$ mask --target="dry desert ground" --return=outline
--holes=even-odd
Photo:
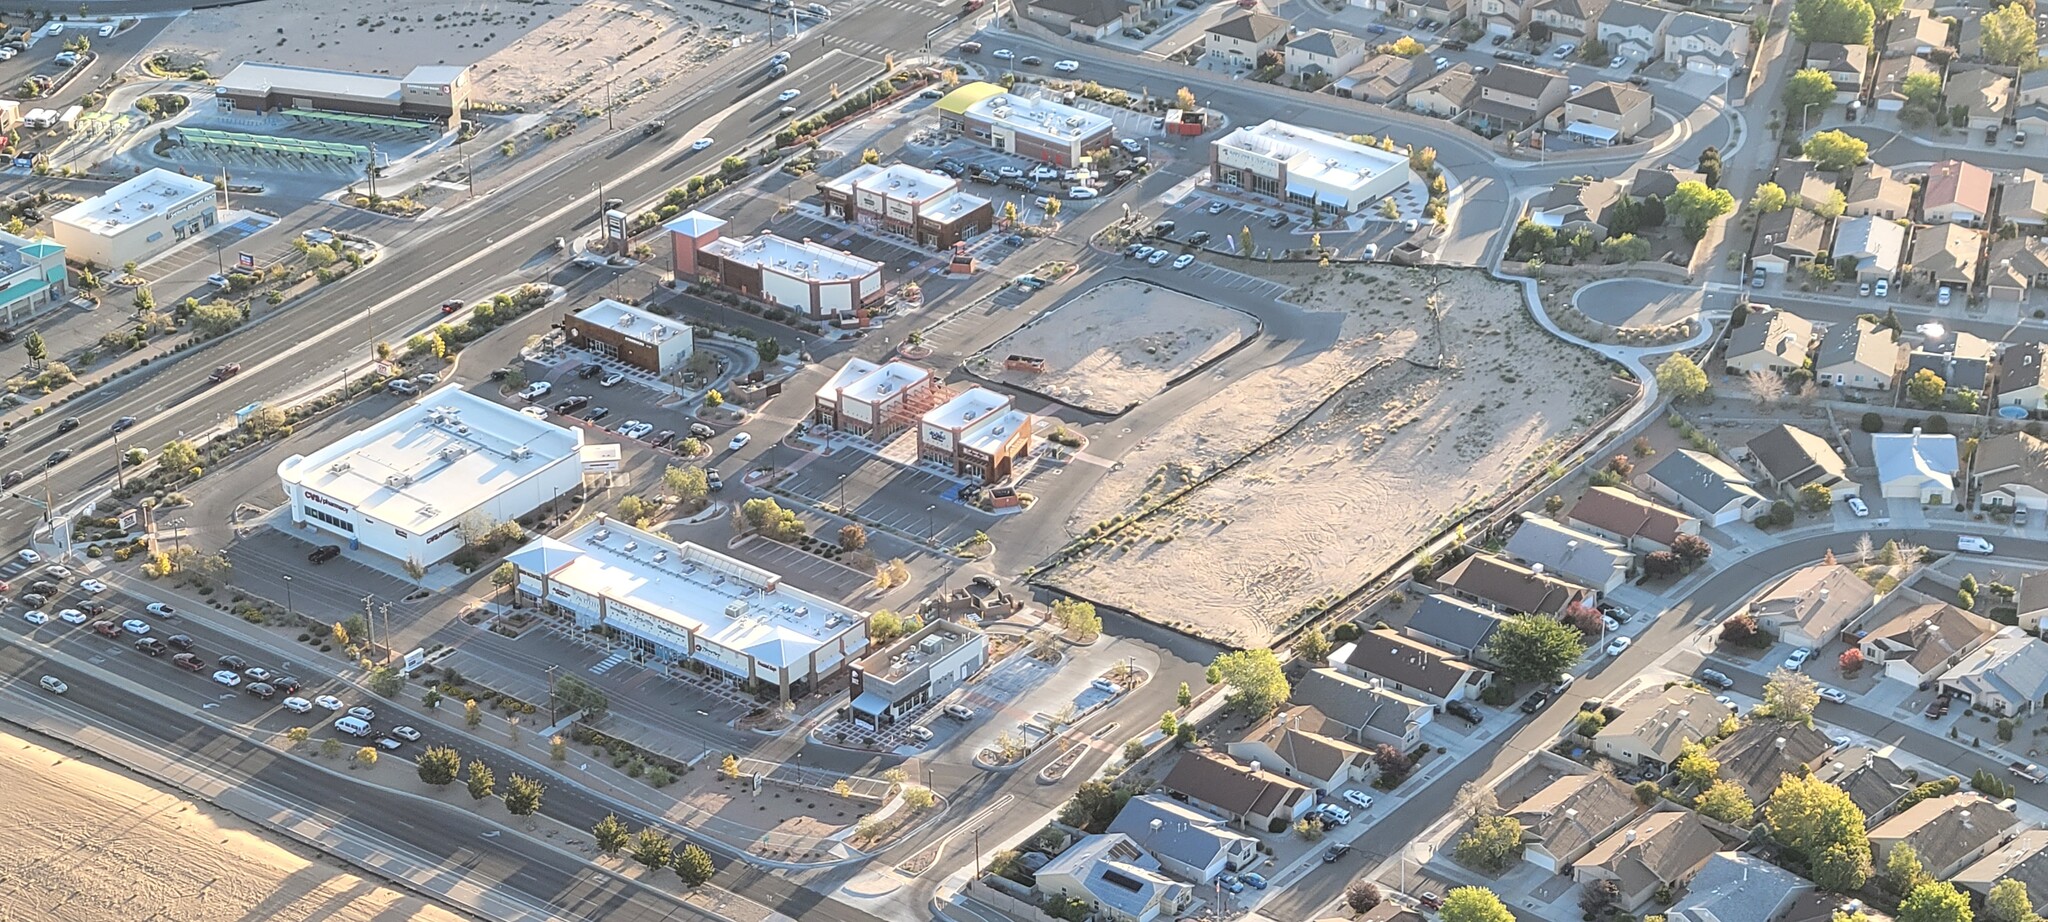
[[[983,372],[995,379],[1042,393],[1070,404],[1105,413],[1118,413],[1163,391],[1172,380],[1233,347],[1257,330],[1257,321],[1249,315],[1152,284],[1118,278],[1089,289],[1072,300],[1036,318],[983,353],[990,363]],[[1004,357],[1014,354],[1046,359],[1047,371],[1040,373],[1002,370]]]
[[[147,784],[102,762],[52,750],[13,734],[0,733],[0,788],[11,793],[0,801],[0,827],[10,831],[0,869],[0,919],[32,919],[41,922],[244,922],[367,922],[402,919],[414,922],[462,922],[468,918],[369,880],[326,858],[309,859],[233,815]]]
[[[1481,505],[1519,476],[1534,471],[1613,404],[1605,360],[1550,336],[1530,319],[1519,291],[1476,272],[1445,271],[1440,291],[1449,361],[1441,371],[1411,363],[1436,364],[1438,348],[1426,308],[1428,276],[1421,270],[1370,264],[1362,267],[1256,267],[1256,272],[1294,287],[1284,300],[1310,310],[1342,313],[1342,338],[1331,348],[1247,375],[1134,447],[1082,502],[1069,526],[1077,530],[1154,507],[1164,496],[1257,450],[1250,458],[1052,572],[1049,580],[1063,589],[1220,642],[1238,645],[1264,644],[1300,619],[1395,564],[1452,514]]]

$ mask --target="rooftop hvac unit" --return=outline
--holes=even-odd
[[[594,532],[592,536],[593,540],[600,541],[607,540],[609,536],[609,529],[601,527]]]
[[[455,426],[456,432],[461,435],[466,435],[470,434],[470,428],[465,424]]]
[[[329,470],[330,473],[344,473],[350,470],[352,466],[350,462],[343,460],[330,465]]]
[[[418,512],[421,517],[432,517],[438,514],[438,510],[430,504],[428,505],[423,505]]]
[[[653,556],[653,560],[658,563],[665,561],[669,556],[667,550],[657,550]]]
[[[625,552],[630,553],[638,549],[638,541],[629,541],[624,545],[623,550]]]
[[[512,448],[510,455],[513,460],[524,460],[532,456],[533,452],[531,448],[523,445]]]
[[[943,645],[943,641],[939,638],[934,636],[924,638],[920,643],[919,647],[926,655],[937,655],[940,649]]]
[[[748,603],[742,600],[735,600],[726,606],[724,613],[727,618],[737,620],[742,618],[748,613]]]

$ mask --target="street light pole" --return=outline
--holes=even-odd
[[[1801,135],[1806,134],[1809,128],[1808,116],[1811,108],[1822,103],[1817,101],[1806,103],[1802,108],[1802,126]]]
[[[935,541],[935,536],[933,514],[936,508],[935,504],[927,505],[927,532],[926,541],[927,545],[932,545]]]
[[[282,578],[287,598],[287,614],[288,620],[295,620],[292,590],[293,577],[285,574]]]

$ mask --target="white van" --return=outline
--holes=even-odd
[[[966,706],[958,704],[949,704],[944,707],[944,713],[948,716],[958,720],[965,721],[972,720],[974,716],[974,711]]]
[[[371,725],[357,717],[346,716],[335,720],[334,728],[357,738],[367,737],[371,731]]]

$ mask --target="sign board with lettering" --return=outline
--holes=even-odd
[[[586,444],[581,451],[581,468],[584,474],[614,472],[621,469],[622,450],[620,445],[613,443],[608,444]]]
[[[425,657],[425,652],[423,648],[415,648],[404,655],[403,664],[401,674],[410,675],[424,665]]]

